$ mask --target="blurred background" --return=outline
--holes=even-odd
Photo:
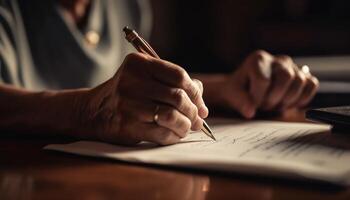
[[[311,72],[321,80],[321,87],[312,105],[318,107],[350,104],[350,1],[344,0],[186,0],[151,0],[154,20],[151,43],[162,57],[178,64],[192,72],[231,72],[239,65],[248,54],[257,49],[263,49],[274,54],[287,54],[293,57],[299,65],[307,64],[311,67]]]
[[[191,65],[191,70],[198,71],[231,71],[234,66],[241,62],[246,55],[256,49],[264,49],[275,54],[288,54],[293,56],[326,55],[341,55],[350,53],[350,1],[344,0],[219,0],[189,0],[185,1],[173,0],[152,0],[154,17],[152,45],[166,58],[181,64],[185,67]]]

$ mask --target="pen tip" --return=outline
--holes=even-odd
[[[210,137],[215,141],[217,141],[213,134],[210,134]]]

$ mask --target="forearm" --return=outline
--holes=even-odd
[[[85,89],[73,90],[54,91],[34,92],[5,85],[0,85],[0,130],[4,130],[12,132],[35,133],[61,134],[73,131],[77,118],[78,112],[79,96],[84,94]]]
[[[223,84],[227,83],[227,75],[225,74],[191,74],[191,77],[200,80],[203,84],[204,91],[203,92],[203,97],[205,101],[205,103],[209,106],[218,106],[222,105],[222,92],[220,91],[222,88]]]

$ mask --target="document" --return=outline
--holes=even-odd
[[[45,149],[60,151],[87,156],[102,157],[137,163],[147,163],[151,164],[175,166],[190,168],[264,175],[283,177],[319,180],[344,185],[350,185],[350,135],[338,135],[330,133],[330,126],[326,125],[303,123],[293,123],[270,121],[245,121],[219,120],[210,124],[218,141],[213,141],[201,132],[192,132],[178,144],[167,146],[160,146],[150,143],[142,143],[135,147],[128,147],[98,142],[82,141],[69,144],[55,144],[46,146]]]

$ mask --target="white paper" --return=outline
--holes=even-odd
[[[126,147],[97,142],[83,141],[67,144],[57,144],[45,146],[45,149],[56,150],[75,154],[109,158],[133,162],[147,163],[224,171],[243,172],[256,174],[291,177],[296,178],[308,178],[336,183],[346,185],[350,184],[350,137],[345,135],[334,135],[329,132],[330,126],[326,125],[321,125],[301,123],[293,123],[266,121],[252,121],[248,122],[230,121],[220,123],[211,126],[218,141],[213,141],[201,132],[192,133],[178,144],[169,146],[162,147],[147,143],[143,143],[136,147]]]

